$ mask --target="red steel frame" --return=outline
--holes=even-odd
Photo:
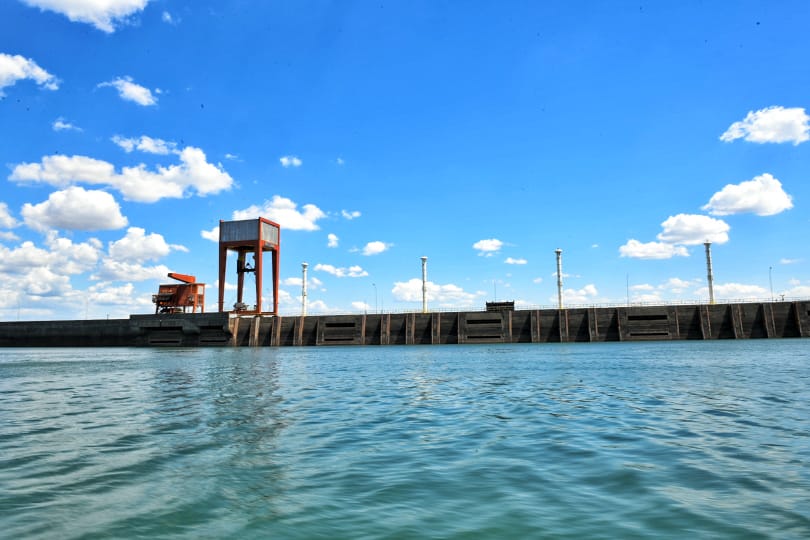
[[[257,240],[231,241],[226,242],[222,241],[222,224],[224,220],[220,220],[219,265],[219,287],[218,306],[219,312],[224,312],[225,279],[227,260],[227,251],[232,250],[237,251],[237,270],[238,274],[237,291],[237,302],[242,304],[245,268],[245,258],[248,253],[254,253],[255,268],[249,271],[255,272],[256,292],[256,309],[240,311],[240,313],[253,314],[267,313],[274,315],[278,314],[279,267],[281,227],[276,223],[265,218],[260,217],[256,220],[258,229],[257,234]],[[272,260],[273,302],[273,310],[269,312],[262,312],[262,303],[261,299],[263,268],[263,255],[264,251],[270,251]],[[276,244],[262,240],[262,223],[268,224],[278,229],[278,239]]]

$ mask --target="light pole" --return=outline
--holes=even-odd
[[[558,309],[563,309],[563,290],[562,267],[561,258],[562,250],[558,248],[555,251],[556,256],[557,272],[558,301]]]
[[[427,268],[426,270],[427,257],[422,255],[421,259],[422,263],[422,312],[427,314],[427,301],[426,296],[427,288],[426,284],[427,278]]]
[[[378,313],[377,306],[377,288],[375,283],[372,283],[373,288],[374,286],[375,296],[375,314]]]
[[[308,263],[304,262],[302,264],[302,316],[307,316],[307,273]]]
[[[774,300],[773,288],[772,279],[772,266],[769,266],[769,282],[770,290],[771,302],[775,301]]]
[[[709,303],[713,305],[714,304],[713,273],[711,253],[711,242],[707,240],[704,244],[705,249],[707,272],[707,278],[709,297]]]

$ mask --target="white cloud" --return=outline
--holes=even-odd
[[[527,260],[523,258],[517,258],[517,259],[510,257],[508,257],[504,262],[506,263],[504,264],[517,265],[523,265],[527,264]]]
[[[18,55],[11,55],[0,52],[0,98],[5,95],[2,89],[13,85],[20,80],[30,79],[36,82],[40,86],[50,90],[57,90],[59,87],[59,80],[39,66],[34,60]]]
[[[144,135],[139,138],[126,138],[116,135],[111,140],[116,144],[129,153],[136,149],[143,152],[148,153],[162,155],[167,155],[171,153],[178,153],[176,149],[176,143],[159,139],[149,137]]]
[[[142,106],[152,106],[157,104],[157,98],[153,95],[151,90],[134,82],[131,77],[125,76],[107,82],[99,83],[97,87],[112,87],[116,89],[123,100],[130,101]]]
[[[428,302],[437,304],[441,307],[471,307],[484,293],[480,292],[472,293],[464,291],[462,288],[454,284],[446,284],[442,285],[429,281],[426,284],[426,297]],[[421,302],[422,298],[422,281],[418,278],[413,278],[406,282],[395,282],[391,293],[396,300],[408,302]]]
[[[371,306],[365,302],[359,301],[355,301],[351,303],[353,309],[357,311],[361,311],[366,312],[372,310]]]
[[[336,248],[339,244],[339,240],[338,236],[330,232],[327,236],[328,242],[327,247],[332,248]]]
[[[381,241],[371,241],[365,245],[362,251],[363,255],[369,256],[379,254],[384,252],[390,248],[392,244],[388,244]]]
[[[563,294],[563,300],[565,305],[580,304],[593,303],[596,299],[598,295],[598,292],[596,288],[593,284],[588,284],[580,289],[564,289]],[[557,301],[557,297],[550,297],[550,301],[555,302]]]
[[[362,269],[360,266],[354,265],[347,268],[341,267],[336,267],[332,265],[319,263],[315,265],[314,270],[327,273],[339,278],[348,277],[355,278],[368,276],[368,272]]]
[[[149,0],[21,0],[30,6],[62,14],[73,22],[87,23],[106,33],[111,33],[115,31],[115,24],[124,22],[126,18],[144,9]]]
[[[161,16],[161,20],[166,23],[169,24],[174,24],[175,22],[172,16],[169,12],[165,11],[164,11]]]
[[[361,216],[361,212],[359,211],[351,211],[343,210],[342,209],[341,214],[344,218],[348,220],[352,220],[357,218]]]
[[[152,203],[164,198],[182,198],[192,190],[202,196],[230,189],[234,180],[220,166],[208,163],[204,151],[194,147],[186,147],[179,154],[180,163],[166,167],[158,166],[156,172],[149,171],[144,164],[133,167],[123,167],[120,173],[116,173],[114,166],[107,162],[84,156],[73,156],[55,155],[43,157],[41,163],[25,163],[15,166],[9,179],[20,182],[39,182],[61,187],[77,183],[96,185],[107,185],[120,191],[126,199],[141,202]]]
[[[770,299],[770,292],[763,287],[756,285],[751,285],[736,283],[727,283],[725,284],[714,284],[713,289],[714,295],[716,299],[730,300],[751,299]],[[702,287],[695,292],[701,297],[708,297],[708,287]]]
[[[670,217],[662,223],[663,231],[657,235],[658,240],[671,244],[697,245],[709,241],[720,244],[727,242],[730,226],[721,220],[701,215],[679,214]]]
[[[498,252],[502,247],[504,243],[500,240],[496,239],[484,239],[480,240],[473,244],[474,249],[479,251],[479,255],[484,256],[491,256]]]
[[[219,243],[219,226],[215,226],[212,230],[208,231],[204,230],[200,233],[202,238],[215,242]]]
[[[747,141],[758,143],[775,143],[792,142],[796,145],[810,139],[810,117],[806,113],[804,108],[786,108],[779,106],[773,106],[756,111],[750,111],[743,121],[734,122],[720,138],[723,141],[728,142],[742,138]]]
[[[32,271],[42,270],[53,276],[65,276],[77,274],[87,271],[94,267],[100,257],[101,243],[95,239],[76,244],[69,239],[59,237],[54,234],[49,234],[46,239],[46,249],[36,246],[33,242],[27,241],[15,248],[11,249],[0,246],[0,274],[4,275],[4,280],[16,281],[21,276],[29,276]]]
[[[800,259],[781,258],[783,259],[780,259],[779,263],[783,265],[797,264],[797,263],[801,262],[801,259]]]
[[[52,129],[55,131],[63,131],[68,130],[77,131],[81,132],[83,130],[67,121],[62,117],[58,117],[52,124]]]
[[[135,281],[158,280],[166,280],[167,274],[171,271],[166,265],[149,266],[110,259],[103,259],[96,273],[90,279],[105,281]]]
[[[155,260],[164,256],[168,255],[173,248],[182,251],[186,249],[181,246],[170,246],[165,240],[163,236],[157,233],[152,233],[146,236],[144,228],[134,227],[130,227],[124,237],[116,241],[110,242],[109,247],[109,253],[112,258],[119,261],[133,262],[137,262],[141,263],[148,260]]]
[[[777,214],[793,207],[791,197],[782,189],[782,185],[778,179],[774,178],[771,174],[765,173],[748,181],[744,181],[739,184],[728,184],[720,191],[714,194],[709,202],[701,208],[715,215],[723,215],[743,213],[753,213],[760,216],[768,216]]]
[[[27,203],[23,206],[21,213],[27,226],[36,230],[58,229],[79,230],[89,231],[118,229],[127,225],[127,219],[121,214],[120,207],[113,197],[107,192],[95,190],[85,190],[80,187],[70,187],[64,190],[55,192],[50,195],[47,201],[34,205]]]
[[[344,165],[345,163],[345,161],[341,158],[339,156],[336,160],[336,164],[339,165]]]
[[[293,167],[298,167],[302,165],[302,160],[295,156],[284,156],[279,159],[282,166],[286,168]]]
[[[643,243],[635,239],[631,239],[624,245],[620,246],[619,251],[621,257],[637,258],[642,259],[668,259],[677,256],[688,256],[689,254],[686,248],[682,246],[677,246],[666,243],[654,242]]]
[[[232,219],[236,220],[249,219],[254,219],[258,217],[264,217],[276,222],[284,229],[313,231],[319,229],[316,221],[323,218],[327,215],[314,204],[304,204],[301,212],[297,208],[297,204],[291,200],[275,194],[271,201],[266,201],[262,207],[254,205],[246,209],[234,212]]]
[[[532,280],[533,283],[538,284],[543,282],[543,278],[541,277],[537,277]]]
[[[19,237],[15,234],[9,231],[0,231],[0,241],[11,242],[13,242],[19,240]]]
[[[683,280],[679,278],[669,278],[660,288],[669,290],[674,293],[678,294],[693,286],[695,284],[689,281]]]
[[[649,284],[636,284],[636,285],[629,286],[630,290],[637,291],[652,291],[656,288]]]
[[[8,209],[8,205],[4,202],[0,202],[0,228],[15,228],[18,224],[17,220],[11,215]]]
[[[12,86],[18,81],[26,79],[31,79],[40,86],[48,90],[59,90],[59,79],[58,79],[43,69],[35,62],[18,54],[13,55],[0,53],[0,97],[6,96],[2,89],[8,86]]]

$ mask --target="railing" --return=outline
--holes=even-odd
[[[608,302],[596,303],[564,304],[563,309],[604,308],[638,307],[705,305],[712,305],[707,298],[688,300],[665,300],[653,302]],[[311,316],[374,314],[396,314],[421,313],[421,307],[396,307],[392,309],[378,310],[339,310],[319,311],[308,308],[307,314]],[[810,301],[808,297],[781,297],[777,299],[761,298],[741,298],[715,299],[714,305],[765,303],[787,303],[801,301]],[[428,312],[435,313],[466,312],[486,312],[485,306],[446,306],[432,307],[428,305]],[[539,310],[555,310],[559,308],[556,304],[526,304],[516,303],[514,311]],[[292,309],[280,311],[279,315],[287,317],[301,315],[300,307]]]

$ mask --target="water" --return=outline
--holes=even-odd
[[[810,538],[810,340],[764,341],[473,346],[249,349],[0,349],[0,538]]]

